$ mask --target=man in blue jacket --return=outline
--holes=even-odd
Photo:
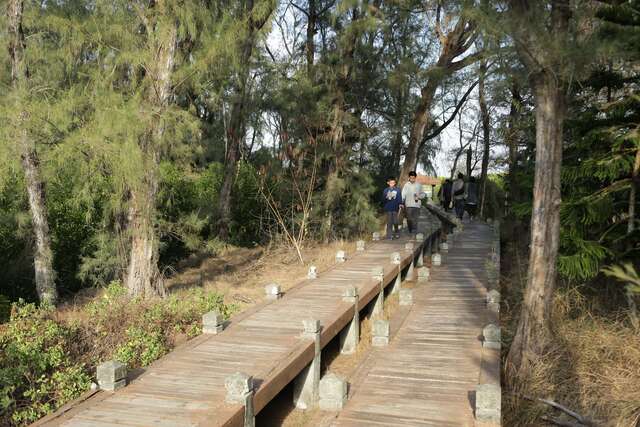
[[[390,177],[387,181],[388,187],[383,190],[383,198],[384,210],[387,216],[387,225],[386,238],[388,239],[399,238],[398,221],[398,215],[399,211],[402,206],[402,201],[401,190],[396,185],[396,178]]]

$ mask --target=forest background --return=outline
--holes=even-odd
[[[229,247],[284,243],[304,261],[301,249],[317,242],[356,237],[378,229],[379,193],[389,175],[402,179],[415,167],[433,174],[436,156],[446,155],[451,176],[458,171],[481,178],[482,216],[503,219],[506,350],[515,342],[505,364],[515,370],[505,396],[508,420],[525,424],[540,415],[540,408],[520,397],[533,391],[560,393],[571,403],[622,425],[640,417],[640,390],[623,370],[640,362],[630,343],[638,343],[638,258],[637,195],[640,178],[640,100],[638,96],[640,48],[640,1],[299,0],[149,1],[4,1],[0,21],[0,284],[0,318],[10,320],[2,329],[0,408],[2,419],[17,425],[36,419],[82,391],[93,358],[74,365],[72,353],[56,340],[69,331],[30,303],[59,304],[86,288],[111,286],[109,296],[144,299],[167,295],[165,280],[175,273],[177,263],[193,254],[216,256]],[[146,333],[133,331],[117,350],[141,366],[162,354],[149,343],[126,347]],[[222,304],[219,295],[199,295],[179,314],[186,324],[194,323],[199,311]],[[27,341],[45,324],[53,334],[27,350],[11,347],[18,335]],[[525,290],[540,285],[548,305],[532,311]],[[62,372],[54,384],[21,384],[35,373]],[[69,364],[60,364],[58,353],[45,362],[33,359],[55,347],[58,343]],[[530,271],[549,264],[550,281],[535,284]],[[614,370],[584,382],[584,373],[595,365]],[[566,350],[596,342],[608,343],[607,350]],[[458,141],[442,146],[442,131],[453,129]],[[22,370],[8,369],[19,358]],[[527,347],[537,358],[522,357]],[[549,381],[549,371],[564,373]],[[65,392],[52,398],[62,382]]]

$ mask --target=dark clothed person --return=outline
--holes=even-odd
[[[402,204],[401,191],[395,184],[395,180],[388,180],[388,187],[383,190],[383,198],[384,210],[386,213],[387,218],[386,237],[387,239],[391,239],[395,237],[399,237],[398,224],[398,213]]]
[[[457,179],[453,182],[452,189],[452,197],[454,201],[454,207],[456,215],[461,221],[464,215],[465,197],[465,186],[463,178],[465,176],[460,172]]]
[[[441,185],[438,196],[439,199],[443,208],[448,211],[451,205],[452,187],[452,182],[450,179],[446,179],[444,183]]]
[[[476,215],[479,198],[478,197],[478,193],[479,187],[477,182],[475,178],[471,177],[469,181],[466,185],[466,192],[465,209],[469,214],[470,218],[473,219]]]

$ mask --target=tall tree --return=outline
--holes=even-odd
[[[14,94],[17,101],[17,111],[18,117],[15,127],[16,133],[28,196],[29,205],[35,238],[35,247],[34,260],[36,289],[41,303],[56,304],[58,297],[55,281],[55,272],[53,268],[53,257],[46,205],[45,189],[40,174],[40,163],[35,143],[28,130],[29,112],[24,106],[28,95],[28,83],[29,73],[25,56],[26,43],[22,24],[23,20],[24,2],[20,0],[9,0],[7,6],[7,16],[9,41],[8,46],[11,65],[11,78]]]
[[[481,167],[480,190],[480,215],[482,216],[484,212],[486,185],[490,152],[490,132],[491,132],[489,111],[487,105],[486,92],[487,63],[484,59],[480,61],[479,70],[479,80],[478,87],[480,114],[482,124],[483,136],[483,153]]]
[[[511,0],[510,16],[513,37],[520,58],[527,70],[535,100],[536,138],[536,150],[533,204],[531,220],[531,245],[526,289],[518,326],[508,355],[507,364],[517,375],[526,376],[536,358],[545,353],[551,338],[550,321],[552,297],[556,286],[557,260],[560,236],[560,176],[562,157],[563,128],[566,108],[565,98],[567,69],[570,65],[567,49],[570,38],[569,26],[572,14],[569,0],[552,0],[543,2],[524,0]]]
[[[446,78],[456,72],[477,61],[481,56],[481,52],[476,52],[456,61],[458,57],[468,52],[474,44],[477,35],[476,24],[461,11],[457,12],[458,16],[453,12],[445,17],[441,17],[442,11],[441,2],[438,2],[435,20],[435,29],[440,45],[440,53],[436,62],[428,69],[426,83],[420,88],[420,100],[413,116],[413,122],[404,162],[400,176],[400,182],[406,181],[410,171],[416,168],[419,155],[419,148],[426,130],[431,124],[431,109],[437,89]],[[444,27],[449,22],[455,21],[454,27],[447,31]]]
[[[141,180],[130,187],[130,206],[128,214],[128,227],[131,238],[131,244],[127,274],[125,281],[129,293],[134,296],[163,295],[165,291],[158,268],[158,238],[155,228],[155,213],[158,188],[158,170],[160,159],[160,146],[165,131],[164,116],[170,102],[171,94],[171,79],[175,63],[177,36],[177,24],[170,4],[165,1],[158,1],[145,8],[138,8],[139,17],[144,24],[148,39],[147,44],[150,53],[149,60],[145,65],[146,69],[144,99],[150,108],[148,113],[151,117],[149,129],[139,137],[138,143],[142,158],[144,172]]]
[[[260,32],[269,21],[276,4],[273,0],[242,0],[240,18],[243,22],[239,31],[240,35],[237,41],[237,49],[239,53],[237,69],[234,74],[233,85],[234,85],[229,123],[226,131],[228,144],[225,159],[225,175],[220,193],[218,206],[219,216],[218,234],[223,239],[228,239],[231,219],[231,193],[236,175],[238,161],[240,160],[242,145],[244,145],[246,112],[249,93],[249,81],[251,69],[251,60],[255,51],[256,42]]]

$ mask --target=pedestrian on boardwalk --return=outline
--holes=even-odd
[[[406,219],[407,217],[408,233],[414,233],[417,231],[417,223],[422,199],[427,195],[422,190],[422,185],[416,182],[417,175],[415,171],[410,171],[408,179],[410,180],[403,186],[402,193],[402,198],[405,209]]]
[[[388,239],[399,238],[398,221],[398,215],[402,205],[401,191],[396,185],[396,178],[390,177],[387,181],[388,187],[383,190],[383,198],[384,210],[386,213],[387,218],[386,237]]]
[[[478,202],[478,184],[476,178],[472,176],[469,179],[469,181],[466,185],[466,190],[465,209],[468,213],[471,220],[475,218],[477,210]]]
[[[453,182],[452,189],[452,196],[454,203],[454,207],[456,216],[461,220],[462,220],[464,214],[465,200],[465,189],[464,176],[462,173],[458,173],[457,179]]]
[[[442,184],[438,193],[438,198],[440,202],[442,207],[445,211],[449,211],[451,208],[452,180],[447,178]]]

